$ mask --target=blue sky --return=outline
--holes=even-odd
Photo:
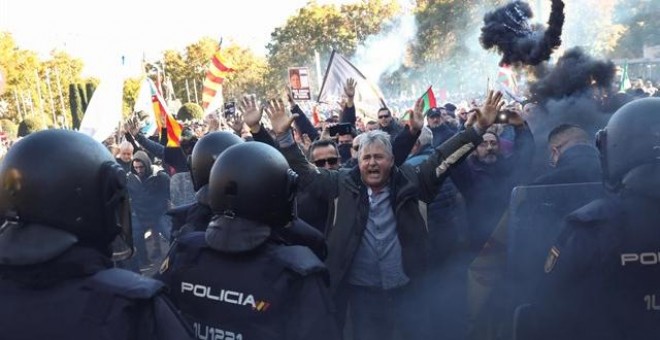
[[[62,0],[55,1],[33,0],[0,0],[0,31],[7,31],[12,33],[20,48],[34,50],[45,59],[53,49],[63,50],[85,62],[84,76],[96,76],[110,65],[121,62],[121,56],[125,56],[126,65],[129,73],[137,73],[143,53],[149,58],[157,58],[164,49],[180,49],[204,36],[221,37],[251,48],[257,53],[266,54],[265,46],[273,29],[284,24],[289,16],[306,4],[308,0],[233,0],[191,0],[181,1],[143,0],[84,1]],[[319,0],[318,3],[349,3],[357,0]]]

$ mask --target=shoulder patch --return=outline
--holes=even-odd
[[[160,267],[159,272],[161,274],[165,273],[169,268],[169,264],[170,256],[167,256],[163,261]]]
[[[545,273],[551,273],[554,268],[559,257],[560,253],[559,249],[555,246],[553,246],[550,250],[547,258],[546,259],[544,269]]]
[[[164,287],[164,283],[138,274],[130,271],[117,268],[114,268],[98,272],[87,280],[84,287],[94,290],[102,291],[119,295],[127,298],[136,299],[147,299],[151,298],[160,292]]]
[[[302,246],[281,246],[274,250],[275,259],[285,267],[303,276],[318,272],[322,272],[326,271],[326,267],[309,248]]]

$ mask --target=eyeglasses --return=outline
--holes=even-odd
[[[379,114],[378,119],[383,119],[391,117],[391,115],[380,115]]]
[[[323,167],[327,164],[326,163],[331,166],[337,165],[338,161],[338,158],[334,157],[331,157],[331,158],[315,160],[314,163],[317,167]]]

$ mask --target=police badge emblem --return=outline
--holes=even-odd
[[[159,272],[161,275],[169,269],[169,256],[165,258],[160,267]]]
[[[553,246],[550,250],[544,266],[545,273],[550,273],[554,268],[559,257],[560,253],[559,249],[555,246]]]

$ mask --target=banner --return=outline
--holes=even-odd
[[[202,106],[205,114],[215,111],[217,109],[222,107],[223,103],[222,85],[228,74],[234,71],[234,70],[228,61],[221,52],[221,48],[222,40],[221,40],[217,50],[212,57],[206,72],[206,76],[203,83],[202,98]]]
[[[299,100],[304,101],[311,100],[311,92],[309,74],[309,69],[306,67],[293,67],[288,69],[289,86],[294,100]]]
[[[376,116],[379,108],[387,106],[380,89],[369,81],[357,68],[344,57],[335,51],[333,51],[326,71],[318,98],[319,103],[332,104],[338,103],[344,95],[344,86],[348,78],[353,78],[357,82],[354,100],[356,110],[361,113],[363,117],[369,117],[377,121]]]
[[[121,79],[121,71],[103,78],[102,78],[89,103],[80,126],[79,131],[91,137],[97,141],[102,142],[113,134],[121,122],[122,118],[123,84],[123,79]]]

